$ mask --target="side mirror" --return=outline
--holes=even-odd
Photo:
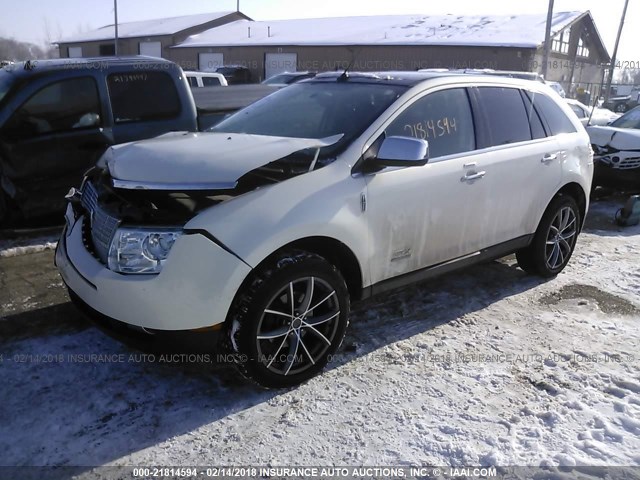
[[[390,166],[400,167],[423,166],[428,162],[429,152],[428,141],[411,137],[391,136],[384,139],[375,158],[370,160],[377,166],[383,167]]]

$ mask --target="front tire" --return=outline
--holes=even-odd
[[[290,251],[278,255],[254,272],[235,299],[228,321],[228,347],[234,355],[237,367],[244,376],[264,387],[271,388],[289,387],[304,382],[319,373],[342,342],[347,327],[350,304],[348,291],[344,279],[338,270],[321,256],[303,251]]]
[[[516,252],[516,258],[520,267],[527,273],[547,278],[553,277],[560,273],[566,266],[574,250],[581,223],[580,211],[575,200],[571,196],[559,195],[552,201],[543,215],[531,245]]]

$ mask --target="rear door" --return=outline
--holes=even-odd
[[[58,209],[64,202],[64,195],[71,186],[79,184],[83,173],[92,166],[112,141],[109,129],[105,129],[105,121],[97,84],[93,76],[80,76],[49,82],[39,87],[19,106],[0,130],[0,139],[3,148],[4,174],[14,189],[13,196],[25,216],[34,216]]]
[[[561,164],[564,153],[555,136],[548,136],[541,119],[525,92],[515,87],[489,86],[471,89],[479,132],[479,151],[473,160],[484,174],[483,182],[490,193],[482,207],[484,221],[480,233],[483,246],[492,246],[533,233],[546,206],[559,187],[562,176]]]

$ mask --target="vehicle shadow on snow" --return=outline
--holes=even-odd
[[[329,368],[335,368],[386,345],[400,341],[458,319],[467,314],[481,310],[502,299],[519,294],[542,284],[545,280],[527,275],[516,266],[515,258],[511,256],[501,260],[481,264],[371,298],[365,301],[354,304],[350,318],[350,326],[342,349],[344,355],[337,355],[337,361],[331,364]]]

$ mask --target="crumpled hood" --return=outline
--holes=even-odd
[[[618,150],[640,150],[640,129],[622,128],[593,126],[586,129],[590,137],[591,143],[600,146],[609,146]]]
[[[212,185],[212,188],[233,188],[239,178],[250,171],[304,149],[325,147],[336,143],[343,135],[337,135],[323,139],[294,138],[218,132],[196,133],[177,132],[168,134],[152,139],[115,146],[110,149],[105,158],[110,173],[114,180],[152,184],[157,188],[170,189],[172,185]],[[132,186],[128,188],[144,188]]]

